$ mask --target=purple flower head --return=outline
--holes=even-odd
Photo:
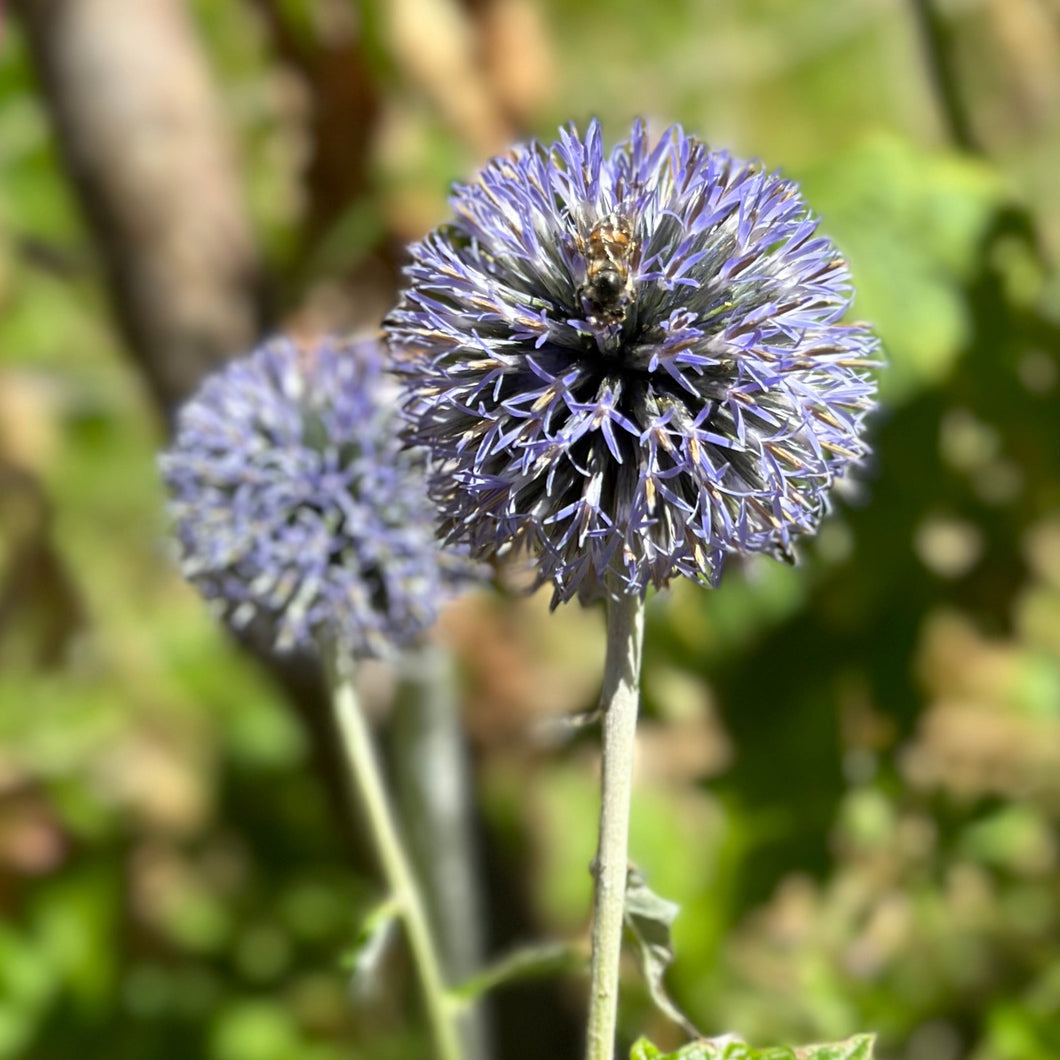
[[[447,587],[469,571],[463,559],[441,551],[435,537],[435,512],[427,497],[423,453],[401,448],[395,411],[396,390],[382,373],[379,346],[367,340],[344,348],[326,341],[304,351],[287,339],[276,339],[211,376],[179,413],[175,442],[160,460],[186,576],[210,599],[218,601],[237,627],[259,618],[269,623],[279,649],[311,645],[315,635],[326,630],[358,654],[381,655],[432,625]]]
[[[727,553],[763,553],[791,559],[793,538],[817,528],[831,483],[867,452],[859,434],[876,392],[870,375],[879,343],[866,326],[842,322],[853,295],[846,266],[791,182],[707,146],[674,126],[653,144],[642,122],[608,156],[595,120],[584,137],[567,127],[549,147],[533,141],[489,162],[473,183],[456,187],[451,198],[455,219],[412,247],[406,288],[384,327],[404,385],[408,438],[432,451],[436,469],[431,485],[450,541],[467,543],[475,556],[489,556],[511,543],[525,544],[537,555],[541,580],[555,583],[554,602],[644,591],[680,574],[717,584]]]

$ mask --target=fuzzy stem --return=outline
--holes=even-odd
[[[354,665],[348,654],[333,646],[328,655],[334,709],[348,763],[352,782],[361,801],[391,898],[404,921],[412,957],[419,976],[429,1025],[437,1060],[461,1060],[461,1051],[455,1023],[455,1010],[448,998],[439,960],[432,937],[425,905],[397,829],[395,815],[390,805],[369,726],[360,708],[353,679]]]
[[[594,864],[595,890],[589,1011],[586,1060],[613,1060],[616,1036],[619,971],[628,858],[628,836],[643,634],[644,604],[639,594],[609,597],[606,658],[601,703],[603,714],[602,790],[598,850]]]

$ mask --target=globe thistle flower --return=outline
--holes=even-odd
[[[674,126],[653,144],[642,122],[608,155],[595,120],[583,138],[570,126],[549,146],[533,141],[489,162],[472,183],[456,187],[450,200],[456,217],[412,247],[405,290],[384,326],[404,387],[408,439],[431,450],[436,469],[430,484],[449,538],[484,558],[518,542],[536,553],[541,580],[555,583],[554,602],[647,591],[680,574],[716,584],[730,553],[765,553],[791,560],[793,539],[817,528],[830,485],[867,452],[860,431],[875,394],[870,374],[879,346],[867,326],[842,322],[853,295],[847,267],[790,181],[707,146]]]
[[[442,553],[435,538],[434,511],[427,497],[423,454],[402,448],[394,408],[396,390],[382,373],[380,349],[368,340],[343,349],[328,340],[304,351],[287,339],[276,339],[211,376],[179,413],[174,444],[160,459],[185,575],[240,628],[260,617],[270,626],[278,649],[312,645],[315,635],[326,630],[356,655],[380,655],[431,626],[446,588],[470,571],[462,557]]]

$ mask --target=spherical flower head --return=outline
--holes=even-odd
[[[861,422],[873,405],[877,341],[866,326],[843,322],[853,294],[846,265],[790,181],[707,146],[674,126],[653,144],[642,123],[607,156],[595,121],[584,138],[568,127],[552,145],[531,142],[490,161],[472,183],[456,187],[450,200],[456,217],[412,247],[406,287],[384,326],[404,387],[408,438],[430,449],[437,469],[430,483],[449,537],[485,557],[520,542],[537,555],[541,580],[554,582],[554,602],[646,591],[680,574],[716,584],[728,553],[766,553],[790,559],[794,537],[816,529],[832,482],[866,454]]]
[[[303,350],[290,340],[276,339],[211,376],[179,413],[174,445],[160,458],[185,574],[209,599],[217,601],[238,628],[257,618],[266,621],[280,649],[311,645],[321,633],[333,637],[357,655],[383,655],[431,625],[448,588],[468,569],[464,560],[441,551],[435,535],[435,513],[426,493],[424,454],[402,447],[395,412],[396,387],[382,372],[381,350],[368,340],[344,347],[328,340]]]

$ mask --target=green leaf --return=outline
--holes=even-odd
[[[586,963],[586,957],[570,944],[563,942],[543,942],[519,948],[450,991],[450,996],[459,1003],[468,1004],[492,989],[518,981],[546,976],[582,968]]]
[[[380,979],[379,972],[392,938],[392,930],[399,916],[399,905],[392,897],[388,897],[373,909],[364,919],[357,939],[352,949],[343,956],[343,965],[350,973],[350,991],[354,998],[363,1002],[375,999]]]
[[[631,866],[627,876],[624,915],[625,923],[635,944],[638,959],[653,1001],[660,1010],[690,1035],[699,1037],[698,1030],[670,998],[665,987],[665,974],[674,957],[671,929],[680,908],[677,904],[662,898],[651,891],[640,871]]]
[[[813,1045],[798,1047],[794,1050],[797,1060],[872,1060],[874,1053],[875,1036],[871,1034],[861,1034],[837,1043]]]
[[[743,1042],[729,1037],[705,1039],[690,1043],[673,1053],[663,1054],[651,1043],[643,1038],[633,1045],[630,1060],[873,1060],[874,1035],[864,1033],[840,1042],[791,1047],[771,1047],[763,1049],[752,1048]]]
[[[651,1043],[646,1039],[642,1038],[633,1045],[630,1060],[656,1060],[660,1055],[659,1050]]]

